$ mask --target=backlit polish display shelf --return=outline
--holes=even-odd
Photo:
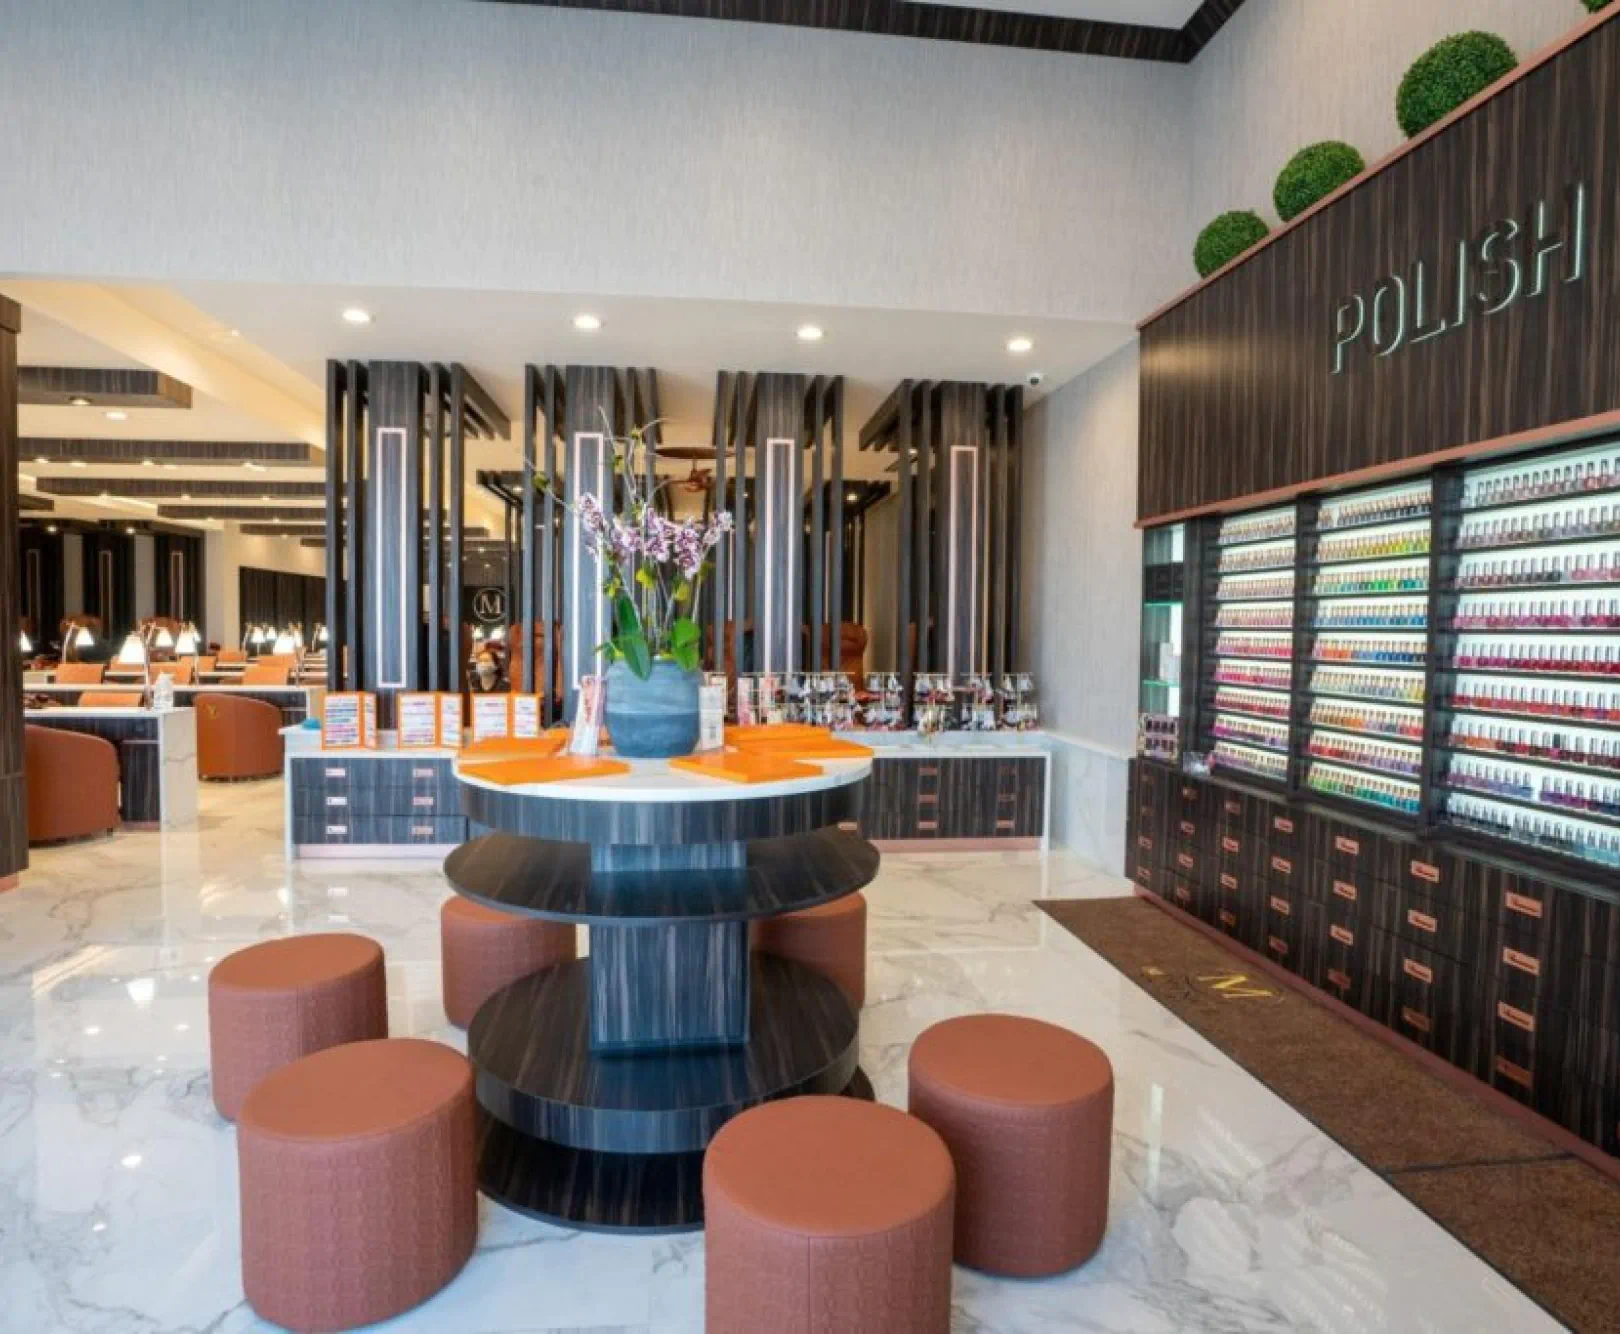
[[[1205,659],[1211,668],[1207,734],[1202,740],[1213,770],[1283,785],[1288,778],[1295,621],[1294,604],[1297,509],[1290,506],[1225,519],[1215,534],[1205,569],[1211,570],[1214,584],[1205,633]]]
[[[1368,805],[1398,817],[1416,820],[1423,810],[1424,704],[1427,693],[1432,484],[1425,480],[1323,500],[1317,512],[1314,539],[1306,566],[1310,581],[1305,610],[1300,698],[1306,735],[1304,786],[1316,794]]]
[[[1612,442],[1464,472],[1455,522],[1455,571],[1440,605],[1444,616],[1436,768],[1442,787],[1439,817],[1459,828],[1604,867],[1620,869],[1620,444]]]

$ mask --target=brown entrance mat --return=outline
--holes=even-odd
[[[1411,1060],[1140,898],[1042,902],[1049,915],[1336,1141],[1561,1321],[1579,1331],[1615,1330],[1620,1323],[1613,1305],[1620,1286],[1620,1184],[1465,1094]]]

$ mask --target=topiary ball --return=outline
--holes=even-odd
[[[1274,185],[1273,198],[1279,217],[1286,223],[1363,171],[1366,165],[1362,155],[1351,145],[1337,141],[1325,141],[1302,148],[1282,169]]]
[[[1255,212],[1244,210],[1224,213],[1209,223],[1198,236],[1193,252],[1194,262],[1200,277],[1207,277],[1264,238],[1269,232],[1267,225]]]
[[[1397,92],[1396,108],[1399,123],[1409,138],[1419,134],[1512,70],[1518,64],[1515,54],[1503,39],[1493,34],[1474,31],[1446,37],[1418,58],[1405,74]]]

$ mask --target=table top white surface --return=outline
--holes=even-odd
[[[535,799],[563,801],[645,803],[707,802],[762,799],[806,794],[856,783],[870,775],[872,765],[870,759],[808,759],[803,762],[822,770],[814,776],[759,783],[740,783],[672,768],[668,760],[623,759],[630,767],[630,773],[530,784],[503,785],[473,776],[458,762],[457,773],[460,782],[494,791]],[[608,752],[603,758],[617,759]]]

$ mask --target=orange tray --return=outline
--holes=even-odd
[[[830,730],[824,726],[798,723],[729,725],[723,730],[727,744],[743,744],[755,738],[793,738],[825,737],[830,736]]]
[[[568,730],[559,728],[546,731],[537,738],[487,738],[462,748],[461,755],[466,758],[493,757],[523,757],[528,758],[552,756],[560,752],[568,740]]]
[[[744,784],[763,783],[818,776],[823,772],[819,767],[779,755],[730,751],[721,751],[672,759],[668,762],[673,769]]]
[[[630,766],[622,761],[600,757],[558,755],[498,760],[488,763],[462,766],[462,775],[504,785],[531,784],[630,773]]]

